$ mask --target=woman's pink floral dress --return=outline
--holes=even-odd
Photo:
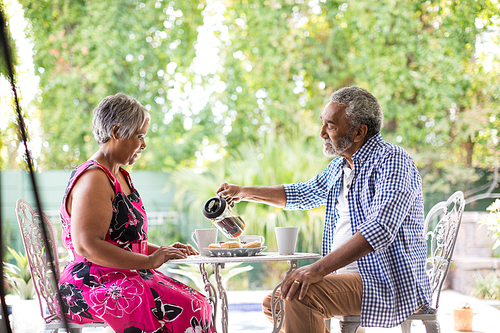
[[[59,287],[66,310],[66,314],[70,320],[77,323],[106,322],[117,332],[132,333],[164,333],[168,332],[197,333],[208,333],[212,309],[204,296],[195,290],[155,270],[129,270],[115,269],[97,265],[77,255],[64,269],[61,275]],[[113,203],[113,215],[106,238],[107,241],[128,251],[140,252],[141,242],[147,241],[147,217],[139,194],[133,186],[129,174],[121,168],[133,192],[129,196],[125,195],[115,177],[104,167],[97,162],[91,160],[77,167],[71,175],[61,207],[61,217],[63,225],[63,243],[66,248],[73,252],[71,233],[71,218],[66,209],[66,198],[80,175],[93,166],[101,168],[107,175],[115,190],[115,199]]]

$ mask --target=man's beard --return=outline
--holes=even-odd
[[[352,138],[351,137],[352,132],[350,131],[347,133],[335,143],[334,145],[332,140],[328,138],[329,139],[324,139],[324,142],[330,144],[330,147],[324,146],[323,152],[325,156],[330,157],[335,156],[339,156],[352,146],[353,142]]]

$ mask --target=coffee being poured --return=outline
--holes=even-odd
[[[231,239],[239,237],[243,232],[245,227],[245,223],[241,217],[235,212],[232,206],[228,204],[224,198],[216,196],[211,198],[205,203],[204,207],[203,212],[206,217],[212,221],[212,225],[215,225],[226,237]]]

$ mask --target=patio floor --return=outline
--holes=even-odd
[[[500,332],[500,310],[488,304],[488,302],[467,296],[452,290],[446,290],[441,293],[440,305],[438,315],[442,333],[452,333],[457,332],[453,328],[452,310],[458,305],[467,302],[472,306],[474,314],[473,325],[473,333],[496,333]],[[270,333],[272,328],[271,322],[270,324],[260,310],[260,301],[268,291],[228,291],[228,301],[230,305],[228,333]],[[380,333],[401,332],[401,327],[396,327],[391,329],[373,328],[365,328],[365,333]],[[424,333],[425,329],[420,322],[414,322],[412,326],[412,333]],[[332,333],[340,332],[337,320],[332,320]],[[246,304],[247,311],[242,311],[244,308],[243,303]]]
[[[464,295],[452,290],[446,290],[441,293],[440,305],[438,315],[441,328],[441,333],[453,333],[457,332],[453,328],[452,310],[458,305],[467,302],[472,306],[474,314],[473,325],[473,333],[496,333],[500,332],[500,310],[490,305],[489,301],[479,300],[473,297]],[[255,291],[228,291],[229,315],[228,329],[229,333],[270,333],[272,328],[271,323],[267,321],[261,310],[261,301],[269,291],[261,290]],[[401,327],[391,328],[392,329],[374,328],[365,328],[364,333],[382,333],[401,332]],[[413,322],[411,333],[425,333],[425,329],[420,322]],[[112,333],[111,329],[91,329],[85,328],[82,332],[93,332]],[[340,332],[338,322],[332,319],[332,333],[336,333]],[[220,316],[218,316],[217,326],[219,332],[223,332],[220,328]]]

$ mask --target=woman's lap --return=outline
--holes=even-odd
[[[65,269],[61,275],[60,288],[64,302],[70,307],[69,319],[75,322],[82,323],[105,321],[117,332],[122,332],[128,329],[138,332],[190,332],[199,327],[202,332],[208,332],[209,322],[211,315],[211,307],[202,294],[187,286],[156,271],[140,271],[116,270],[92,265],[79,263]]]

